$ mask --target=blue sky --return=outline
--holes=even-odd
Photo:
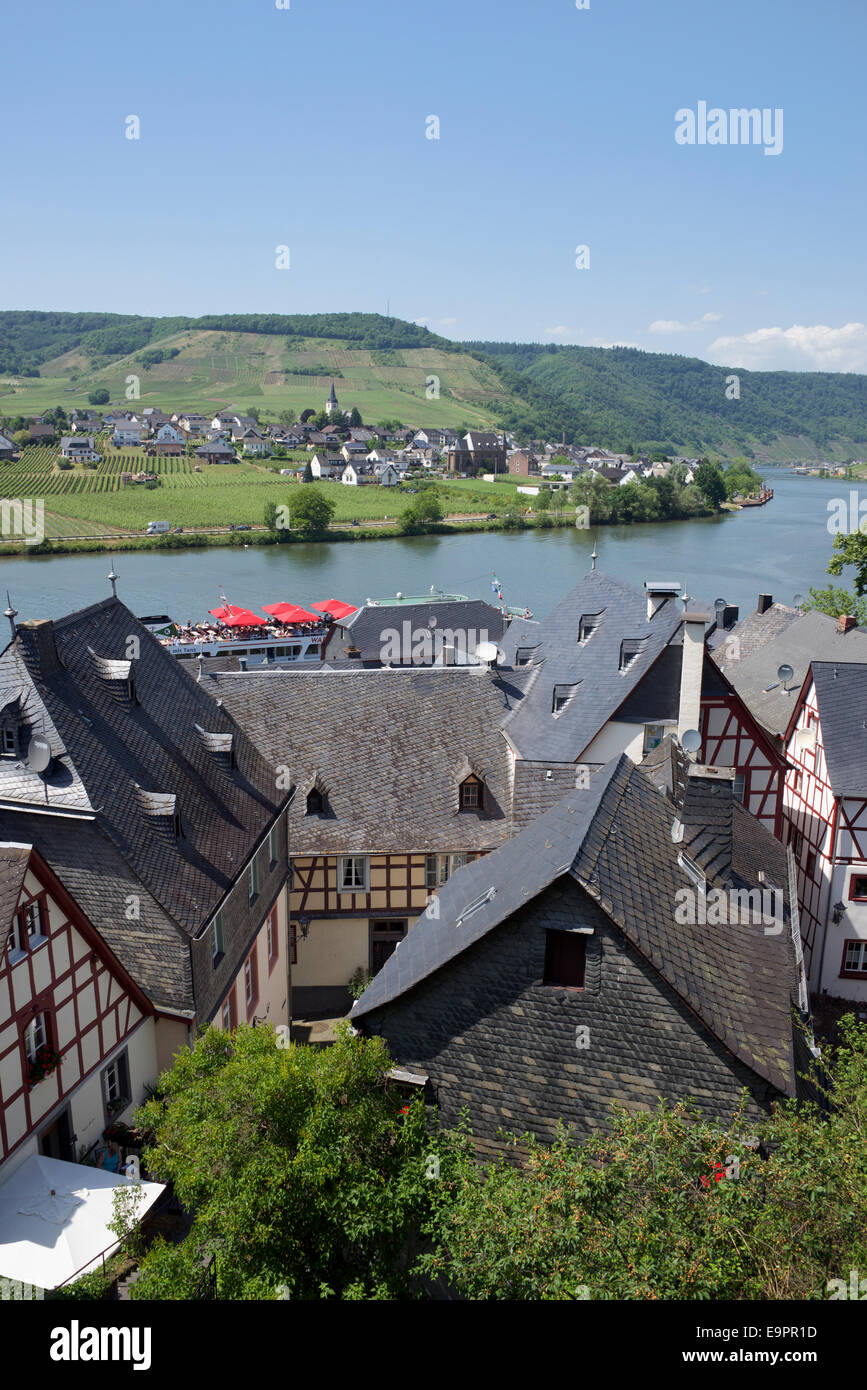
[[[593,0],[582,11],[570,0],[295,0],[283,11],[271,0],[148,0],[141,6],[94,0],[83,7],[45,0],[37,6],[14,6],[4,16],[4,215],[0,223],[0,307],[142,313],[389,311],[452,337],[632,345],[695,355],[732,366],[867,371],[863,62],[867,25],[864,0],[730,0],[724,5],[684,0]],[[783,151],[766,156],[761,145],[680,145],[674,140],[676,111],[708,106],[783,109]],[[290,246],[290,269],[275,268],[275,247]],[[589,269],[575,269],[576,246],[590,247]],[[124,138],[129,115],[140,118],[140,139]],[[427,117],[439,117],[440,139],[425,138]]]

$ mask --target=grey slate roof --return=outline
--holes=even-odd
[[[367,605],[335,625],[336,630],[328,647],[336,655],[343,655],[343,647],[351,645],[360,649],[362,660],[380,660],[383,643],[382,632],[396,630],[401,635],[404,631],[403,624],[408,622],[411,630],[435,628],[441,632],[477,633],[476,643],[486,640],[499,644],[504,630],[503,616],[493,605],[477,600],[438,603],[433,600],[429,603],[405,605]],[[466,647],[466,639],[459,637],[459,641]]]
[[[498,851],[456,872],[438,893],[439,917],[422,916],[353,1007],[351,1018],[358,1019],[398,998],[503,921],[566,872],[588,893],[720,1042],[756,1073],[784,1093],[794,1094],[795,1078],[791,1018],[793,991],[792,951],[788,931],[767,936],[760,927],[735,924],[707,927],[684,925],[675,920],[676,893],[691,882],[677,863],[680,847],[671,841],[673,805],[623,756],[591,780],[589,789],[574,791]],[[736,884],[743,881],[738,870],[752,867],[757,824],[751,817],[733,816],[733,864]],[[477,911],[467,911],[494,888],[495,892]]]
[[[763,727],[779,737],[785,733],[798,692],[812,661],[843,662],[867,662],[867,629],[855,628],[844,634],[837,632],[837,619],[815,611],[802,614],[774,604],[764,615],[754,613],[732,629],[730,634],[741,642],[739,659],[733,659],[726,638],[715,651],[713,657],[753,715]],[[778,680],[777,670],[783,663],[792,666],[794,675],[784,688]]]
[[[64,843],[81,843],[81,864],[91,868],[70,890],[101,931],[104,919],[82,899],[92,878],[91,894],[110,893],[99,875],[140,885],[131,889],[154,900],[147,910],[172,922],[175,935],[198,933],[237,877],[289,793],[277,791],[274,771],[227,714],[118,600],[109,599],[55,623],[20,623],[15,639],[0,656],[0,686],[12,690],[24,670],[29,680],[27,699],[31,732],[44,726],[68,779],[59,788],[48,778],[48,804],[54,812],[65,813],[74,794],[76,810],[91,813],[88,821],[30,813],[46,804],[31,784],[39,779],[8,759],[0,760],[0,794],[5,839],[17,839],[22,815],[33,821],[30,838],[63,882],[80,861],[61,857]],[[177,840],[165,818],[148,814],[140,792],[175,797],[183,833]],[[138,638],[140,657],[132,659],[136,700],[131,703],[124,682],[110,679],[103,660],[124,662],[130,638]],[[224,756],[208,751],[200,732],[234,735],[235,769],[227,768]],[[152,985],[162,996],[173,987],[170,976]],[[117,955],[137,979],[142,978],[117,946]]]
[[[0,811],[0,839],[21,835],[31,841],[126,970],[156,1006],[189,1014],[195,1009],[189,949],[184,934],[151,894],[142,891],[142,885],[119,851],[92,821],[60,821],[49,817]],[[130,896],[139,897],[139,920],[126,920]]]
[[[481,667],[359,669],[355,662],[352,669],[333,669],[325,665],[209,675],[205,680],[269,761],[288,764],[299,789],[289,813],[292,854],[477,850],[498,846],[510,835],[510,754],[497,724],[520,696],[522,672],[491,675]],[[488,815],[458,810],[456,789],[468,761],[483,772],[491,809]],[[317,774],[328,791],[328,814],[307,817],[306,793]]]
[[[867,663],[813,661],[812,668],[821,727],[821,735],[831,787],[835,797],[866,797],[867,791]]]
[[[681,613],[670,599],[662,603],[651,620],[646,619],[647,595],[594,569],[538,624],[522,619],[512,622],[501,643],[507,661],[513,661],[516,648],[535,645],[532,668],[535,677],[522,704],[503,727],[521,757],[532,759],[577,760],[598,732],[613,716],[657,660],[681,625]],[[619,668],[621,642],[627,638],[646,638],[642,651],[622,672]],[[582,686],[558,716],[551,713],[554,685]],[[597,628],[584,644],[577,641],[581,616],[600,614]]]

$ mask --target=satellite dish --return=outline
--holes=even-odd
[[[681,746],[686,752],[691,754],[698,753],[701,747],[702,741],[702,737],[698,730],[692,729],[687,729],[683,734],[681,740]]]
[[[499,654],[498,648],[496,643],[490,641],[486,641],[477,646],[475,654],[480,660],[486,663],[492,663],[496,661]]]
[[[797,592],[793,597],[793,604],[796,608],[800,608],[804,604],[805,600],[803,595]]]
[[[784,684],[789,681],[794,677],[794,670],[792,666],[788,664],[781,664],[777,670],[777,676],[780,682]]]
[[[714,607],[717,613],[717,614],[721,614],[727,606],[727,601],[723,598],[717,598],[714,603]]]
[[[32,771],[40,774],[46,771],[51,761],[52,756],[49,741],[42,735],[35,735],[30,739],[26,760],[27,767]]]

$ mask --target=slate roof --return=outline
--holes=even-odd
[[[511,623],[501,643],[507,663],[513,661],[517,647],[535,647],[532,668],[535,676],[524,701],[503,727],[520,757],[537,760],[573,761],[579,759],[596,734],[613,716],[652,667],[681,626],[681,614],[672,600],[664,601],[648,621],[646,594],[593,569],[540,623],[518,619]],[[629,637],[646,639],[641,653],[623,671],[619,669],[621,642]],[[554,685],[583,686],[557,716],[551,711]],[[586,642],[578,643],[580,617],[598,613],[597,627]]]
[[[355,662],[351,670],[325,666],[280,668],[265,672],[211,674],[205,679],[268,761],[290,765],[298,791],[289,813],[292,854],[391,853],[480,850],[500,845],[511,834],[510,754],[497,724],[521,695],[522,672],[489,673],[482,667],[360,669]],[[468,760],[483,772],[490,815],[458,810],[456,790]],[[322,816],[306,816],[306,794],[317,775],[328,790],[328,812]]]
[[[47,806],[64,818],[34,817],[33,843],[63,879],[43,841],[54,824],[73,836],[68,810],[91,815],[89,834],[109,843],[117,860],[183,933],[196,935],[238,877],[254,848],[288,795],[277,791],[274,770],[228,716],[120,601],[112,597],[57,622],[20,623],[15,639],[0,656],[0,686],[11,692],[26,672],[25,706],[31,731],[44,728],[66,780],[50,775],[44,792],[36,784],[43,780],[9,758],[0,760],[0,806],[17,806],[22,814]],[[166,820],[146,813],[141,792],[175,797],[183,834],[177,839]],[[130,702],[125,682],[108,678],[111,669],[93,657],[124,662],[130,638],[138,639],[140,656],[132,661],[136,701]],[[235,769],[208,751],[198,729],[217,734],[234,733]],[[18,816],[6,809],[6,838],[14,840]]]
[[[120,852],[94,822],[61,820],[54,818],[0,810],[0,839],[22,835],[35,845],[56,876],[133,979],[157,1008],[191,1014],[195,1009],[189,948],[184,934],[151,894],[142,891],[142,885]],[[139,920],[128,920],[126,915],[131,895],[139,898]]]
[[[361,660],[379,660],[383,644],[382,631],[396,629],[399,634],[403,633],[403,623],[410,622],[410,630],[435,628],[441,632],[453,631],[457,633],[476,632],[478,642],[485,640],[500,643],[505,627],[503,616],[494,606],[484,601],[437,602],[433,599],[429,602],[407,605],[366,605],[334,626],[339,630],[332,637],[331,646],[341,654],[344,646],[352,645],[361,650]]]
[[[554,880],[568,873],[600,906],[634,946],[727,1049],[781,1092],[794,1095],[795,1077],[791,1015],[793,996],[793,958],[788,929],[774,937],[758,927],[736,924],[707,927],[679,924],[675,919],[676,892],[691,883],[677,863],[680,847],[671,841],[672,805],[623,755],[593,778],[587,790],[575,790],[496,852],[457,871],[438,892],[439,917],[422,916],[352,1008],[352,1019],[361,1018],[407,992],[541,893]],[[757,824],[751,817],[733,816],[733,862],[736,885],[743,881],[736,872],[751,865]]]
[[[867,667],[867,663],[814,661],[811,665],[821,726],[821,737],[832,791],[836,797],[867,797]]]
[[[867,663],[867,628],[855,628],[844,634],[837,632],[837,619],[815,611],[800,614],[795,610],[775,605],[763,615],[751,614],[728,633],[714,652],[714,658],[741,698],[761,725],[779,738],[785,734],[797,695],[811,662]],[[795,673],[784,688],[776,675],[781,664],[791,665]],[[732,659],[729,637],[736,637],[740,643],[739,659]]]
[[[0,961],[4,956],[9,933],[20,896],[29,861],[31,845],[14,842],[0,842]]]

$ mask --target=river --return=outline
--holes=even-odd
[[[768,505],[697,521],[612,527],[583,532],[573,528],[512,533],[501,532],[282,547],[223,548],[86,555],[16,557],[0,562],[0,595],[9,590],[20,620],[60,616],[97,601],[111,592],[106,577],[113,560],[118,577],[118,595],[136,614],[167,613],[178,619],[199,619],[218,604],[221,589],[236,604],[253,607],[283,599],[304,604],[334,596],[359,605],[367,597],[428,593],[431,587],[491,599],[491,576],[499,577],[505,603],[529,606],[537,617],[544,616],[589,567],[595,538],[600,569],[639,586],[647,579],[681,581],[696,598],[712,601],[719,596],[739,606],[742,616],[754,608],[759,591],[787,604],[810,588],[834,582],[852,588],[852,572],[833,582],[826,573],[833,538],[828,529],[828,503],[856,490],[867,506],[867,484],[802,477],[777,469],[762,470],[776,494]]]

